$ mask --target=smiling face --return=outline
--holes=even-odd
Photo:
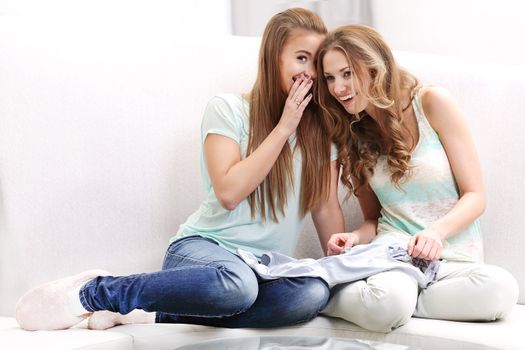
[[[324,76],[329,93],[341,104],[348,113],[357,114],[370,107],[369,101],[364,92],[363,87],[367,87],[370,82],[370,74],[364,70],[360,75],[360,81],[355,75],[355,71],[352,67],[345,54],[340,49],[331,49],[325,53],[322,61]]]
[[[316,71],[314,61],[317,51],[324,37],[324,35],[315,32],[302,29],[293,29],[281,50],[279,58],[280,78],[280,87],[287,96],[294,81],[302,75],[315,79],[316,77]]]

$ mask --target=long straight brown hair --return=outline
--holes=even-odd
[[[287,96],[282,90],[280,83],[280,55],[282,49],[293,30],[300,29],[320,34],[326,34],[327,30],[321,18],[317,14],[305,9],[295,8],[284,11],[273,16],[268,23],[263,34],[259,53],[258,74],[250,96],[249,129],[249,137],[247,149],[247,155],[253,153],[257,148],[277,125],[281,116]],[[302,165],[300,209],[302,217],[317,204],[319,200],[329,196],[330,176],[330,149],[331,145],[326,131],[320,121],[318,107],[312,100],[305,111],[296,131],[296,145],[302,156]],[[273,221],[278,222],[277,209],[284,215],[287,202],[287,189],[294,186],[293,165],[293,151],[287,142],[266,178],[248,198],[253,218],[258,208],[262,220],[266,220],[268,210]]]

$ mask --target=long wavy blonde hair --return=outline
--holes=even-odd
[[[287,96],[280,84],[280,55],[283,47],[293,30],[300,29],[323,35],[327,33],[326,25],[318,15],[306,9],[294,8],[278,13],[271,18],[264,31],[259,53],[258,74],[250,95],[249,132],[247,155],[253,153],[257,148],[277,125],[281,117]],[[296,145],[302,156],[302,166],[300,208],[300,212],[303,216],[316,205],[323,196],[327,197],[329,193],[330,180],[330,143],[327,132],[319,117],[320,113],[317,105],[312,100],[305,111],[296,131]],[[266,218],[268,209],[273,221],[278,222],[277,213],[278,209],[283,215],[287,202],[287,189],[294,186],[293,167],[293,151],[287,142],[266,178],[248,198],[253,218],[258,208],[262,220]]]
[[[316,98],[322,108],[322,119],[333,141],[338,146],[338,161],[342,168],[341,182],[349,189],[348,197],[362,186],[367,186],[380,156],[386,156],[392,182],[399,188],[403,179],[410,175],[411,143],[402,135],[410,134],[403,121],[403,111],[408,107],[401,105],[402,101],[406,104],[408,99],[419,85],[418,79],[398,66],[389,47],[379,33],[369,27],[362,25],[348,25],[340,27],[329,33],[321,45],[318,53],[317,70],[321,81],[317,85]],[[353,83],[361,88],[360,92],[375,108],[374,118],[363,111],[356,115],[349,114],[334,96],[330,95],[324,75],[322,63],[325,55],[332,50],[338,50],[345,55],[353,75]],[[361,84],[367,71],[371,80],[369,84]],[[357,183],[352,183],[352,176]],[[413,144],[414,140],[411,134]]]

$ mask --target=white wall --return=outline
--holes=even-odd
[[[240,35],[261,35],[265,24],[272,15],[287,8],[296,6],[309,8],[322,16],[329,29],[347,23],[362,23],[371,25],[377,28],[394,50],[399,50],[472,58],[499,63],[517,65],[525,65],[525,46],[522,36],[525,32],[525,22],[522,18],[525,11],[525,2],[516,0],[329,0],[319,1],[305,0],[301,1],[281,0],[232,0],[233,33]]]
[[[157,33],[174,37],[179,40],[183,37],[205,36],[238,33],[244,35],[259,35],[267,21],[274,13],[291,6],[307,7],[320,12],[330,28],[342,23],[344,17],[349,22],[363,22],[358,19],[364,15],[368,18],[368,11],[361,0],[296,1],[272,0],[0,0],[0,21],[26,20],[30,26],[55,26],[58,31],[68,31],[68,25],[84,25],[86,31],[131,31],[135,34],[146,36]],[[393,49],[455,56],[474,57],[494,62],[525,65],[525,47],[522,36],[525,31],[525,22],[522,18],[525,11],[525,3],[517,0],[371,0],[373,25],[383,34]],[[31,17],[30,21],[19,17]]]
[[[26,20],[31,19],[28,23],[34,23],[33,30],[39,26],[54,27],[64,32],[68,32],[68,26],[71,25],[77,28],[84,25],[86,31],[92,30],[97,31],[105,30],[109,32],[130,30],[132,34],[159,35],[168,35],[175,38],[213,35],[232,34],[232,28],[230,0],[81,0],[0,0],[0,21]]]
[[[295,1],[267,0],[263,1],[259,0],[231,0],[232,6],[233,33],[236,35],[247,36],[261,36],[268,21],[273,15],[290,7],[301,7],[316,11],[318,2],[314,1]]]
[[[343,24],[354,23],[371,24],[371,0],[231,0],[232,6],[233,32],[236,35],[249,36],[261,36],[268,21],[274,14],[292,7],[300,7],[309,9],[319,14],[323,19],[326,25],[329,30]]]
[[[0,0],[0,177],[0,315],[13,315],[15,303],[22,292],[39,283],[86,269],[126,261],[117,273],[129,273],[159,268],[168,239],[185,217],[198,206],[198,196],[181,200],[180,189],[188,187],[198,169],[198,150],[179,143],[190,135],[196,138],[202,107],[218,83],[203,78],[229,57],[214,46],[224,41],[211,38],[231,33],[230,0],[163,1],[91,0]],[[187,81],[195,82],[196,76],[203,80],[198,91],[187,88]],[[111,174],[111,170],[121,165],[128,167],[129,161],[141,165]],[[91,220],[88,225],[69,211],[82,206],[78,212]],[[136,220],[119,221],[122,213],[134,212]],[[109,244],[116,239],[121,242],[115,246],[125,247],[124,257]],[[116,201],[112,208],[105,207],[104,200],[111,197]],[[91,195],[83,197],[86,188],[98,188]],[[75,225],[64,230],[64,223],[74,219]],[[180,185],[174,180],[181,171],[192,175],[180,176]],[[192,122],[179,120],[188,115],[196,116]],[[209,51],[196,44],[209,41]],[[116,139],[119,146],[108,147],[106,143]],[[147,235],[140,239],[132,234],[140,231]],[[220,75],[208,75],[224,81],[225,72]],[[63,199],[63,193],[71,195],[72,202]],[[96,256],[103,256],[106,262],[95,262]],[[32,209],[18,207],[19,203],[27,203]],[[107,133],[116,124],[119,132]],[[115,174],[121,178],[107,185]],[[130,190],[127,195],[119,191],[128,186]],[[184,202],[181,211],[172,207]],[[32,181],[28,176],[34,174],[40,180]],[[81,243],[82,237],[87,238],[88,245]],[[32,155],[29,160],[19,154]],[[55,254],[61,259],[50,261]],[[158,166],[167,172],[161,175]],[[43,154],[53,155],[48,160]],[[61,184],[54,188],[49,183]]]
[[[393,49],[465,57],[474,57],[478,59],[507,64],[525,65],[525,41],[523,37],[525,33],[525,22],[523,18],[525,11],[525,3],[516,0],[373,0],[374,27],[379,30]],[[497,74],[497,72],[487,72],[487,74]]]

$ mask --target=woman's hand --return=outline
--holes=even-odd
[[[338,255],[345,252],[346,250],[359,243],[359,237],[356,233],[352,232],[347,232],[345,233],[337,233],[332,235],[329,240],[327,244],[327,255],[329,256],[334,255]]]
[[[433,229],[428,228],[419,232],[410,239],[408,246],[408,254],[415,258],[419,258],[427,260],[434,260],[438,259],[441,255],[443,248],[443,244],[440,235]]]
[[[294,133],[302,117],[304,110],[313,97],[311,93],[306,96],[309,90],[312,88],[313,84],[311,77],[303,75],[296,79],[290,90],[288,97],[285,103],[284,109],[277,127],[289,136]]]

